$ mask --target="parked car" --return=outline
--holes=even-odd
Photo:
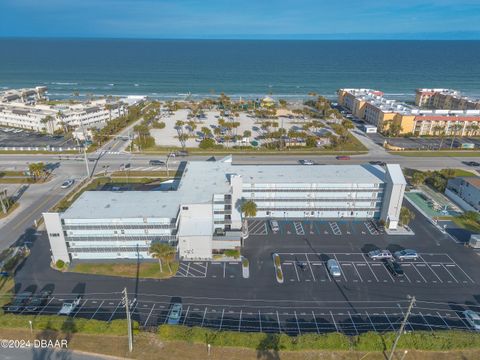
[[[167,323],[171,325],[175,325],[179,323],[181,316],[182,310],[183,308],[181,303],[174,303],[171,308],[170,313],[169,312]]]
[[[45,290],[33,297],[29,304],[25,307],[25,311],[30,312],[35,312],[47,304],[49,298],[51,294],[51,291],[47,290]]]
[[[70,187],[74,184],[74,179],[69,179],[65,181],[61,184],[61,188],[63,189],[66,189]]]
[[[18,294],[7,308],[6,310],[9,312],[19,312],[27,305],[28,305],[31,300],[33,293],[30,291],[25,291],[23,292]]]
[[[349,160],[351,159],[350,156],[342,155],[344,156],[337,156],[336,159],[339,160]]]
[[[303,160],[299,160],[299,163],[303,165],[315,165],[315,162],[311,160],[305,159]]]
[[[463,312],[463,316],[464,315],[466,320],[475,330],[480,331],[480,314],[471,310],[467,310]]]
[[[77,296],[74,300],[65,301],[62,306],[62,307],[58,313],[58,315],[64,315],[68,316],[78,307],[80,303],[82,298],[81,296]]]
[[[480,166],[480,163],[475,161],[468,161],[463,163],[469,166],[476,167]]]
[[[270,227],[273,232],[273,233],[277,233],[279,230],[279,226],[278,221],[274,220],[270,220],[269,223]]]
[[[384,264],[387,270],[394,276],[403,276],[404,274],[404,272],[402,268],[399,263],[398,264],[395,260],[387,258],[388,259],[383,259]]]
[[[403,249],[405,250],[397,251],[393,254],[395,258],[401,261],[406,260],[417,260],[418,258],[418,254],[415,250],[411,249]]]
[[[368,252],[368,256],[372,259],[375,260],[392,259],[393,256],[389,250],[382,250],[376,249],[378,250],[375,250]]]
[[[341,276],[341,271],[340,267],[338,263],[335,259],[329,259],[327,262],[327,268],[329,272],[333,277],[337,277]]]
[[[377,165],[384,166],[386,165],[386,163],[382,161],[369,161],[369,164],[373,165]]]
[[[307,269],[307,264],[308,266],[307,262],[301,261],[296,261],[296,265],[303,271],[306,271]]]
[[[150,166],[165,166],[165,162],[160,160],[150,160],[149,163]]]

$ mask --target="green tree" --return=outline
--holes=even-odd
[[[255,217],[257,213],[257,206],[255,202],[251,200],[246,200],[248,201],[243,202],[241,206],[241,211],[243,215],[243,225],[244,233],[247,237],[248,235],[248,223],[247,219],[250,217]]]
[[[425,181],[426,175],[426,174],[420,171],[415,171],[412,176],[411,179],[411,181],[412,185],[417,186],[421,184]]]
[[[402,207],[400,213],[400,217],[399,221],[401,225],[407,226],[410,222],[412,220],[415,218],[415,214],[407,208],[406,207]]]
[[[176,249],[172,246],[168,244],[156,242],[152,243],[149,249],[151,256],[159,261],[160,273],[163,273],[163,262],[166,262],[169,268],[170,273],[172,273],[170,266],[171,261],[173,260],[176,253]]]
[[[29,171],[35,182],[45,171],[45,165],[43,162],[39,162],[37,163],[30,163],[28,167],[29,167]]]
[[[245,130],[243,133],[243,137],[247,138],[251,137],[252,133],[250,130]]]
[[[452,149],[456,136],[459,131],[463,129],[463,125],[459,124],[454,124],[451,128],[451,132],[453,132],[453,135],[452,140],[450,145],[450,149]]]
[[[214,148],[216,144],[214,139],[209,138],[204,138],[199,144],[199,148],[202,149],[209,149]]]

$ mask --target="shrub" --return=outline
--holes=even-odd
[[[58,269],[63,269],[65,265],[65,262],[63,260],[59,259],[60,260],[57,260],[55,264]]]
[[[231,257],[238,258],[240,255],[240,251],[238,250],[225,250],[224,254],[229,257]]]
[[[166,125],[165,122],[155,121],[152,123],[152,127],[156,129],[161,129],[165,128]]]
[[[242,265],[243,267],[247,267],[249,266],[249,262],[247,258],[243,258],[242,261]]]
[[[275,265],[278,267],[282,266],[281,265],[280,257],[279,255],[275,255],[275,259],[274,262],[275,260]]]
[[[215,147],[215,145],[216,145],[214,140],[210,138],[205,138],[200,142],[199,147],[201,149],[210,149]]]
[[[280,268],[277,268],[276,273],[277,273],[277,277],[279,280],[283,280],[283,276],[282,272]]]

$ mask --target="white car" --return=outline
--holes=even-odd
[[[394,253],[395,258],[396,258],[401,261],[406,260],[417,260],[418,258],[418,254],[415,250],[409,249],[403,249],[405,250],[398,251]]]
[[[280,229],[279,230],[279,225],[277,221],[275,220],[270,220],[269,223],[271,229],[273,233],[277,233]]]
[[[479,313],[475,312],[471,310],[467,310],[463,312],[463,316],[464,315],[466,320],[476,331],[480,331],[480,317]]]
[[[335,259],[329,259],[327,262],[327,267],[330,274],[334,277],[340,277],[341,275],[341,271],[340,267],[338,263]]]
[[[66,180],[66,181],[62,183],[61,188],[64,189],[71,187],[73,185],[74,181],[73,179],[70,179]]]
[[[299,164],[306,165],[315,165],[315,162],[311,160],[307,159],[302,160],[298,161],[301,163]]]
[[[368,251],[368,255],[371,259],[376,260],[392,259],[393,257],[390,251],[388,250],[374,250],[369,252]]]
[[[68,316],[78,307],[80,303],[82,298],[81,296],[77,296],[74,300],[69,301],[65,301],[62,306],[62,307],[58,313],[58,315],[64,315]]]

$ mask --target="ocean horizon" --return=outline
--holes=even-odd
[[[78,92],[80,96],[95,95],[141,95],[163,99],[180,98],[190,93],[193,99],[224,93],[234,97],[257,97],[268,95],[290,99],[301,99],[311,91],[334,99],[337,88],[372,88],[384,91],[387,97],[412,101],[416,87],[453,88],[473,97],[480,97],[480,41],[471,40],[208,40],[130,39],[2,38],[0,42],[0,89],[45,85],[51,98],[67,98]]]

